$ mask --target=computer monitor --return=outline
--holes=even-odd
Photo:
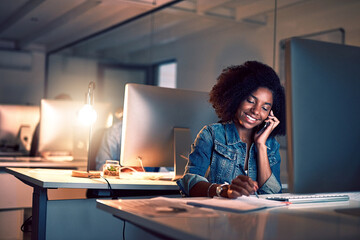
[[[17,105],[0,105],[0,143],[2,155],[17,153],[17,155],[27,155],[30,150],[31,141],[34,130],[39,120],[39,106]]]
[[[287,124],[289,191],[295,193],[335,192],[360,191],[360,156],[357,149],[360,145],[360,126],[359,122],[360,112],[360,78],[360,48],[351,46],[295,38],[290,40],[286,44],[286,84]]]
[[[213,123],[219,121],[211,105],[208,101],[209,97],[208,93],[195,91],[159,87],[155,86],[136,84],[126,84],[125,91],[121,153],[120,162],[122,166],[141,166],[139,159],[141,160],[144,167],[174,167],[174,161],[176,162],[175,171],[182,175],[186,164],[191,144],[200,130],[207,124]]]
[[[78,114],[79,110],[84,106],[84,102],[78,101],[64,100],[42,99],[41,104],[39,142],[38,152],[42,153],[47,152],[52,155],[67,156],[73,156],[76,160],[87,159],[87,155],[89,136],[89,130],[90,128],[79,121]],[[95,103],[94,107],[97,113],[97,119],[92,129],[92,133],[95,133],[98,129],[107,128],[111,123],[108,119],[112,117],[110,108],[110,104],[102,103]]]

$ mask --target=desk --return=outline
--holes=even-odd
[[[79,169],[86,170],[87,165],[87,161],[85,160],[62,161],[53,161],[45,160],[39,157],[0,157],[0,166],[1,168],[8,167],[17,167],[44,168],[60,168],[75,169]]]
[[[97,207],[123,220],[131,223],[161,239],[191,239],[195,240],[204,239],[234,239],[238,240],[245,239],[332,239],[360,239],[360,202],[351,200],[346,202],[338,203],[307,205],[303,204],[297,205],[293,204],[286,207],[274,208],[242,214],[213,210],[219,215],[215,216],[199,217],[182,216],[180,217],[175,214],[173,216],[151,217],[145,215],[125,210],[115,206],[122,204],[117,200],[97,200]]]
[[[47,194],[47,189],[58,188],[70,188],[93,189],[108,189],[108,185],[105,180],[101,179],[76,178],[71,176],[71,170],[47,169],[10,168],[6,168],[6,172],[10,173],[25,183],[33,188],[33,195],[32,214],[33,218],[32,233],[32,239],[46,239],[46,224]],[[107,179],[111,185],[112,189],[152,190],[178,190],[176,183],[171,181],[134,180],[124,179]]]
[[[45,168],[68,169],[77,169],[82,170],[86,169],[87,161],[82,160],[66,161],[47,161],[38,157],[0,157],[0,182],[3,184],[0,184],[0,191],[2,195],[0,199],[0,209],[11,209],[30,208],[32,204],[32,190],[29,186],[25,185],[17,179],[12,175],[4,171],[6,167],[36,168]]]
[[[5,172],[5,167],[40,168],[76,169],[82,170],[86,170],[87,164],[87,160],[59,161],[52,161],[37,157],[15,156],[0,156],[0,194],[0,239],[6,238],[17,239],[21,238],[23,234],[20,228],[32,205],[32,193],[33,189],[9,173]],[[62,189],[61,191],[53,190],[50,191],[50,197],[60,199],[69,196],[72,198],[84,198],[85,196],[86,190],[68,189]],[[10,221],[10,223],[8,219],[14,219]]]

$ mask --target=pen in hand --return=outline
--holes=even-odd
[[[249,172],[250,171],[246,170],[245,171],[246,176],[250,177],[249,176]],[[254,192],[254,193],[257,198],[259,198],[257,191]]]
[[[257,191],[255,191],[255,194],[258,199],[259,197]]]

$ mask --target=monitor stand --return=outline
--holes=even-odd
[[[31,130],[30,125],[21,125],[19,130],[17,138],[18,140],[19,145],[19,149],[20,151],[24,151],[28,153],[30,150],[31,144],[32,134]]]
[[[191,140],[190,128],[174,128],[174,179],[172,180],[177,180],[183,176],[188,159],[188,156],[190,152]]]

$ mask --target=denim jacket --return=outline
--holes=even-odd
[[[177,183],[183,195],[188,196],[191,188],[198,182],[203,181],[221,184],[226,182],[231,183],[232,180],[239,175],[246,175],[244,168],[246,153],[246,144],[241,141],[234,123],[229,121],[228,123],[217,123],[205,126],[199,133],[191,147],[191,151],[188,163],[186,167],[184,176],[176,182]],[[266,142],[268,157],[272,173],[268,180],[259,188],[258,193],[262,194],[269,193],[277,193],[281,192],[280,172],[280,166],[281,160],[279,150],[280,145],[274,137],[269,137]],[[248,163],[248,173],[250,178],[257,181],[257,149],[253,143],[250,149]]]

